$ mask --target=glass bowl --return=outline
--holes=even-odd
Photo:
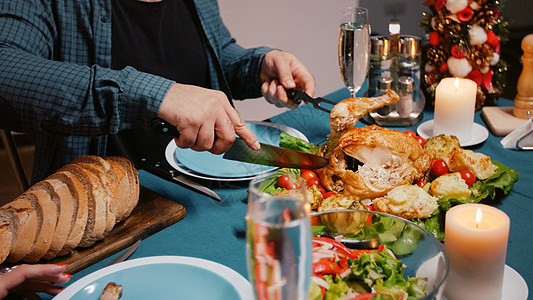
[[[313,236],[321,236],[332,237],[338,240],[348,248],[359,249],[369,249],[376,248],[380,243],[393,252],[397,259],[403,262],[405,279],[412,277],[423,277],[418,283],[426,285],[426,296],[418,299],[441,299],[444,288],[444,283],[448,274],[449,263],[442,244],[428,231],[409,221],[392,215],[377,212],[362,210],[334,210],[312,213],[310,214]]]

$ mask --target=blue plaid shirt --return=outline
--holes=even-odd
[[[35,154],[32,178],[33,182],[41,180],[80,155],[93,154],[102,156],[106,154],[107,135],[129,128],[143,128],[147,130],[171,84],[171,80],[138,71],[130,67],[120,70],[111,70],[111,0],[0,0],[0,94],[17,112],[23,131],[35,137]],[[208,40],[206,48],[211,88],[224,91],[230,99],[242,99],[260,96],[259,68],[264,54],[272,49],[264,47],[245,49],[236,43],[221,20],[217,0],[194,0],[201,24]]]

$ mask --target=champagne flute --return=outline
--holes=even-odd
[[[356,97],[356,93],[360,90],[367,76],[368,70],[370,47],[370,26],[368,18],[368,12],[366,8],[356,7],[347,7],[342,10],[341,22],[339,32],[338,53],[341,76],[345,84],[349,90],[352,97]]]
[[[267,194],[261,191],[263,186],[275,182],[274,173],[268,173],[251,181],[249,193],[247,220],[247,245],[246,249],[249,277],[258,300],[304,300],[308,298],[312,262],[311,258],[312,252],[312,237],[309,216],[309,206],[305,200],[303,191],[297,190],[287,195],[280,196]]]

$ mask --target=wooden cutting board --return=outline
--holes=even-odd
[[[103,240],[98,242],[92,246],[87,248],[77,248],[70,254],[63,257],[59,257],[49,261],[44,259],[38,262],[56,264],[61,263],[68,264],[66,272],[73,274],[126,248],[134,243],[139,239],[143,239],[181,220],[185,215],[185,209],[182,205],[160,195],[146,188],[141,187],[140,192],[140,198],[136,207],[125,221],[118,224],[108,234]]]

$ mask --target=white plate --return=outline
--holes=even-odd
[[[99,299],[102,291],[110,281],[122,286],[123,290],[121,299],[177,299],[179,294],[179,299],[198,300],[246,300],[255,298],[251,284],[242,276],[230,268],[215,262],[197,258],[178,256],[157,256],[131,260],[107,267],[92,273],[73,283],[54,298],[59,300],[68,299]]]
[[[198,152],[188,149],[182,149],[178,148],[172,139],[165,149],[165,157],[167,161],[173,168],[182,173],[193,177],[206,180],[229,181],[241,181],[250,180],[261,173],[273,170],[275,167],[264,166],[223,159],[221,155],[215,155],[208,152]],[[252,130],[256,130],[259,132],[266,132],[260,127],[274,128],[279,130],[279,132],[274,132],[276,135],[283,131],[295,137],[308,141],[308,139],[300,131],[284,125],[267,122],[246,122]],[[279,136],[257,136],[260,141],[275,145],[279,140]],[[184,153],[187,160],[185,163],[180,159]],[[273,131],[265,131],[271,134]]]
[[[472,138],[459,144],[463,147],[465,147],[479,144],[485,141],[488,137],[489,133],[487,129],[483,126],[479,124],[474,122],[472,130]],[[423,123],[418,126],[417,131],[418,135],[426,139],[433,137],[433,126],[434,120],[430,120]]]
[[[504,276],[502,290],[502,300],[528,300],[528,287],[525,281],[518,272],[513,269],[507,265],[505,265]],[[443,295],[440,300],[447,300],[447,298]]]

